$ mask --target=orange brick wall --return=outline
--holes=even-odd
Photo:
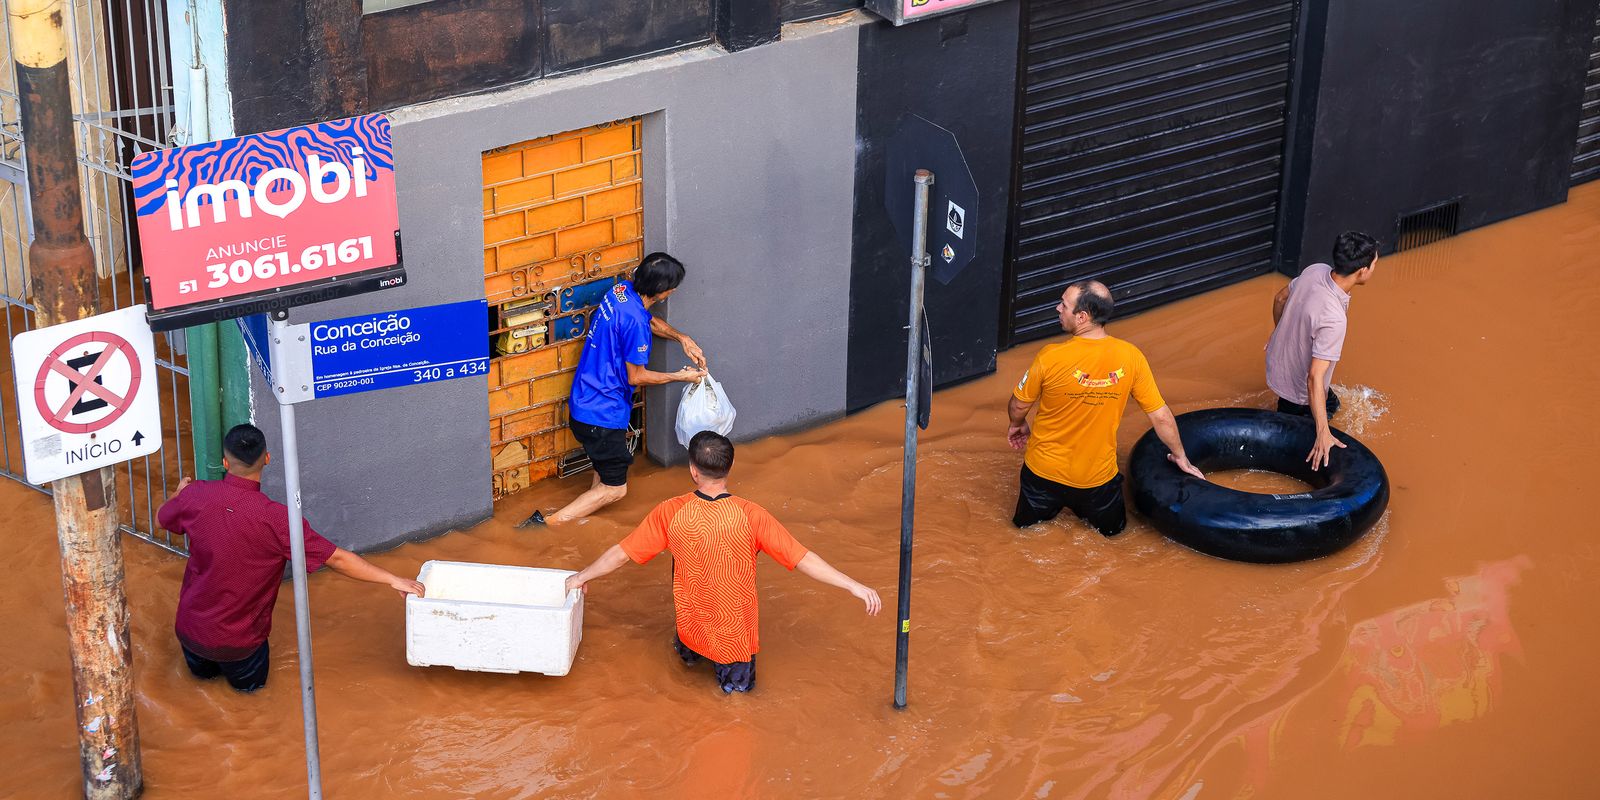
[[[500,305],[532,298],[550,298],[562,288],[630,271],[642,257],[641,123],[637,118],[514,144],[483,154],[484,272],[492,325],[498,325]],[[489,403],[495,498],[503,497],[557,473],[559,463],[578,447],[568,429],[567,399],[582,340],[568,340],[512,355],[493,354],[489,375]]]

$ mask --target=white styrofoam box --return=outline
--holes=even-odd
[[[574,571],[446,561],[427,561],[416,580],[424,584],[426,597],[406,597],[407,662],[414,666],[449,666],[462,670],[506,673],[537,672],[552,676],[567,675],[582,637],[583,591],[565,592],[564,581]]]

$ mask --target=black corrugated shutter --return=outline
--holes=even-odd
[[[1574,161],[1572,179],[1573,185],[1600,178],[1600,19],[1597,25],[1591,48],[1584,99],[1580,119],[1579,136]]]
[[[1294,0],[1118,0],[1102,2],[1036,0],[1028,4],[1024,35],[1019,168],[1012,236],[1010,343],[1057,333],[1054,308],[1063,286],[1091,276],[1110,285],[1122,311],[1134,311],[1270,270],[1277,218],[1296,7]]]

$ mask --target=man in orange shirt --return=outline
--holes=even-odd
[[[882,609],[878,593],[838,571],[802,545],[760,505],[727,493],[727,477],[735,458],[732,442],[713,431],[697,433],[689,444],[690,474],[697,491],[667,500],[656,507],[634,532],[565,582],[568,592],[614,571],[630,560],[643,564],[668,549],[673,555],[673,593],[677,630],[676,651],[685,664],[692,667],[703,658],[712,662],[719,685],[725,693],[750,691],[754,685],[754,655],[759,651],[757,598],[755,580],[756,555],[764,551],[789,570],[797,569],[815,580],[844,589],[863,601],[870,616]]]
[[[1162,442],[1171,450],[1167,457],[1185,472],[1204,480],[1204,475],[1188,461],[1173,414],[1162,399],[1145,356],[1133,344],[1107,335],[1104,325],[1115,309],[1110,291],[1096,280],[1070,284],[1056,309],[1063,329],[1072,339],[1043,347],[1017,386],[1009,403],[1008,441],[1014,449],[1026,449],[1014,525],[1020,528],[1053,519],[1065,508],[1107,537],[1122,533],[1127,520],[1116,450],[1118,430],[1130,395],[1139,402]],[[1037,404],[1039,411],[1031,428],[1027,417]]]

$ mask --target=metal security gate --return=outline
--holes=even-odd
[[[1600,178],[1600,19],[1597,20],[1591,43],[1591,54],[1589,59],[1586,86],[1580,118],[1579,132],[1572,173],[1572,185],[1579,184]]]
[[[75,0],[69,3],[70,64],[86,231],[95,253],[102,309],[108,311],[144,303],[127,165],[140,152],[169,146],[173,130],[171,81],[166,35],[165,0]],[[4,340],[0,346],[0,476],[25,483],[9,349],[12,337],[34,326],[28,279],[27,246],[31,236],[25,170],[25,131],[20,130],[20,106],[12,66],[9,20],[6,16],[0,73],[0,310],[5,316]],[[116,466],[116,493],[124,531],[180,554],[187,553],[187,540],[158,529],[154,513],[183,474],[193,476],[188,403],[188,377],[181,332],[157,336],[158,381],[162,402],[164,448],[159,453]]]
[[[1018,161],[1012,228],[1007,342],[1011,344],[1058,333],[1054,308],[1064,287],[1074,280],[1096,278],[1111,287],[1121,311],[1134,311],[1269,271],[1275,241],[1297,4],[1291,0],[1036,0],[1027,4],[1024,17]]]

